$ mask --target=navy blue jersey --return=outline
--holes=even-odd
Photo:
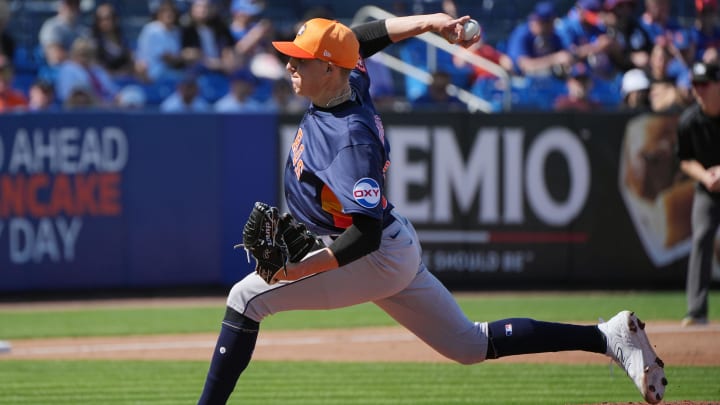
[[[385,182],[385,173],[389,165],[389,146],[385,138],[383,127],[369,95],[369,78],[362,62],[351,72],[350,83],[353,92],[350,100],[335,107],[326,109],[311,105],[299,125],[286,164],[284,176],[285,195],[290,213],[312,231],[321,235],[340,233],[352,224],[351,214],[359,213],[377,219],[390,220],[389,212],[392,208],[384,196]]]

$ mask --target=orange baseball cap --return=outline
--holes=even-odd
[[[344,68],[353,69],[359,60],[359,42],[350,28],[337,21],[320,18],[315,18],[304,23],[297,33],[294,41],[275,41],[271,44],[282,54],[301,59],[318,59],[329,62]]]

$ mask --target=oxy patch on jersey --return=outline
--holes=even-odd
[[[353,197],[357,203],[366,208],[373,208],[377,206],[382,197],[380,187],[377,181],[371,178],[365,178],[360,179],[356,182],[353,188]]]

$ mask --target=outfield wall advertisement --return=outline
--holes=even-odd
[[[5,115],[0,122],[0,291],[187,286],[231,283],[250,270],[244,255],[233,251],[232,247],[240,238],[240,228],[255,198],[269,200],[275,197],[275,159],[258,159],[257,153],[275,156],[275,116],[238,117],[209,115],[185,116],[145,114],[64,114],[60,115]],[[250,180],[247,173],[261,173]],[[255,151],[246,147],[251,143]]]
[[[689,247],[692,184],[679,173],[672,153],[676,116],[604,114],[581,115],[541,114],[386,114],[383,118],[392,149],[386,192],[391,202],[415,224],[423,243],[425,262],[448,285],[465,287],[504,286],[558,286],[564,283],[622,288],[657,285],[682,286]],[[254,200],[282,206],[280,174],[300,116],[249,115],[170,115],[147,113],[68,114],[7,115],[0,118],[0,292],[106,288],[228,286],[252,270],[243,252],[233,250]]]
[[[690,212],[693,184],[681,175],[674,154],[676,116],[631,116],[612,114],[573,115],[525,114],[462,117],[443,115],[405,119],[401,115],[385,119],[387,137],[391,140],[393,161],[389,173],[388,198],[414,221],[425,247],[425,263],[446,282],[461,286],[468,279],[513,285],[553,284],[563,282],[612,287],[619,283],[625,286],[652,281],[682,287],[690,245]]]

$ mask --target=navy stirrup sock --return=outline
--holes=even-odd
[[[247,318],[236,311],[228,307],[224,318],[210,365],[203,391],[197,405],[208,405],[225,404],[233,390],[240,375],[249,363],[255,346],[259,329],[259,323]]]
[[[487,358],[492,359],[513,355],[575,350],[579,350],[604,354],[606,350],[606,338],[595,325],[586,326],[538,321],[526,318],[511,318],[488,323],[489,340]]]

